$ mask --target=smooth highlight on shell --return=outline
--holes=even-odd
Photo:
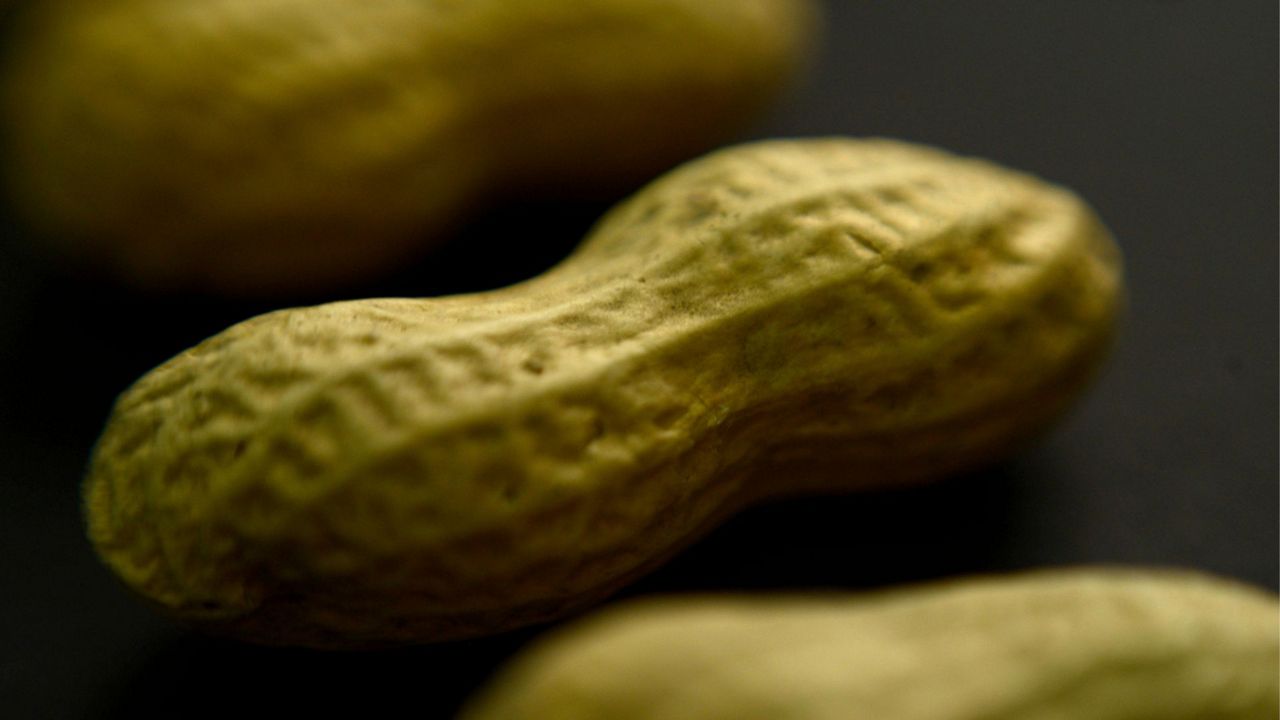
[[[1267,720],[1280,714],[1280,604],[1273,593],[1191,572],[1088,568],[946,581],[920,587],[855,595],[655,598],[617,606],[558,631],[524,651],[475,698],[461,720],[893,720],[1151,720]]]
[[[1120,295],[1119,254],[1093,213],[1075,196],[1031,177],[939,151],[887,140],[824,139],[766,142],[723,151],[675,170],[611,212],[572,257],[543,276],[500,291],[431,299],[371,299],[274,312],[237,325],[158,367],[121,396],[94,454],[85,490],[91,539],[104,559],[129,585],[170,612],[217,631],[260,642],[338,646],[430,641],[489,633],[561,616],[593,603],[653,567],[736,509],[771,497],[922,482],[994,461],[1037,434],[1076,398],[1107,350]]]

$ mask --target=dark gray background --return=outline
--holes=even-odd
[[[986,473],[911,492],[790,502],[745,512],[626,594],[731,588],[868,587],[964,573],[1090,562],[1125,562],[1198,568],[1277,588],[1277,548],[1277,4],[1269,1],[832,2],[824,48],[807,80],[751,136],[844,134],[897,136],[988,157],[1071,186],[1092,202],[1115,233],[1126,255],[1131,307],[1110,369],[1074,413],[1042,445]],[[13,718],[112,718],[275,711],[374,711],[399,706],[419,717],[442,717],[537,629],[485,640],[375,654],[326,654],[236,646],[200,639],[150,614],[99,566],[83,538],[77,494],[82,468],[115,394],[156,363],[232,323],[280,304],[138,294],[57,266],[25,243],[21,227],[5,220],[0,270],[0,713]],[[509,205],[478,221],[443,251],[374,284],[287,304],[386,294],[429,295],[500,286],[539,272],[567,253],[603,205]],[[494,243],[518,230],[524,240],[497,252]]]

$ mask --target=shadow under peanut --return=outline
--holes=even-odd
[[[624,590],[618,597],[681,592],[745,592],[866,589],[958,575],[1014,569],[1022,563],[1010,532],[1019,509],[1022,486],[1033,484],[1045,457],[1025,454],[1018,459],[930,484],[886,490],[782,500],[754,506],[734,516],[658,570]]]
[[[958,575],[1011,569],[1020,562],[1007,531],[1020,503],[1020,486],[1033,484],[1043,457],[1025,456],[1016,461],[925,486],[838,496],[785,500],[751,508],[731,518],[652,573],[617,594],[606,603],[652,594],[867,589]],[[242,645],[186,633],[159,646],[132,674],[118,679],[104,699],[105,718],[187,715],[223,717],[250,709],[256,714],[286,710],[290,716],[358,710],[361,716],[377,716],[379,711],[410,710],[418,718],[447,718],[514,653],[554,626],[574,621],[573,616],[559,622],[477,639],[382,651],[332,652]]]
[[[157,290],[130,285],[104,275],[98,268],[61,259],[41,250],[42,244],[29,237],[32,231],[13,219],[13,210],[0,201],[0,271],[0,408],[0,432],[61,442],[72,452],[87,453],[117,395],[150,369],[227,327],[260,314],[285,308],[369,297],[428,297],[495,289],[539,275],[569,254],[606,207],[602,202],[511,202],[497,206],[439,247],[427,248],[388,273],[315,292],[230,298],[179,289]]]

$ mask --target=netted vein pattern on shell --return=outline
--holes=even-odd
[[[545,276],[498,292],[448,298],[363,300],[274,313],[238,325],[164,364],[124,395],[97,450],[88,488],[93,539],[119,573],[162,604],[221,622],[277,601],[317,610],[320,625],[351,614],[370,626],[340,631],[378,638],[400,632],[450,636],[550,616],[599,596],[672,551],[728,509],[759,496],[929,477],[988,459],[992,452],[1059,411],[1105,343],[1116,301],[1118,268],[1113,246],[1088,209],[1064,191],[986,164],[889,141],[768,142],[715,155],[669,174],[608,215],[578,252]],[[817,474],[803,464],[828,453],[833,466]]]

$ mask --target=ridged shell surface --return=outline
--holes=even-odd
[[[237,325],[161,365],[121,396],[96,450],[85,489],[91,537],[102,556],[127,583],[175,614],[254,641],[338,646],[425,641],[482,634],[563,615],[599,599],[662,560],[742,505],[773,496],[920,482],[993,461],[1033,436],[1061,413],[1094,373],[1111,339],[1121,286],[1118,252],[1096,217],[1074,194],[987,163],[888,140],[821,139],[767,142],[719,152],[672,172],[608,214],[575,254],[540,278],[494,292],[429,299],[369,299],[274,312]]]

